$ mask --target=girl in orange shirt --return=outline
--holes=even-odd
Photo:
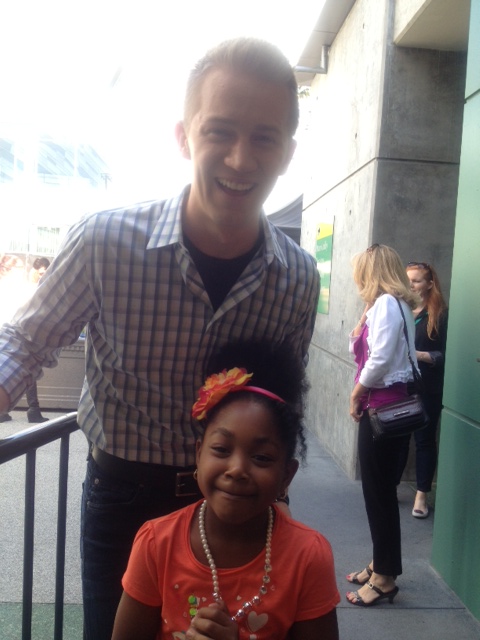
[[[303,365],[284,350],[275,352],[260,344],[242,344],[226,348],[210,370],[217,371],[207,379],[191,412],[205,430],[197,444],[197,482],[205,499],[174,513],[146,523],[137,535],[123,583],[124,591],[116,617],[112,640],[239,640],[244,639],[339,640],[335,606],[339,602],[331,546],[321,534],[290,518],[277,502],[285,499],[287,489],[297,470],[296,451],[305,458],[305,443],[302,419],[302,395],[305,389]]]

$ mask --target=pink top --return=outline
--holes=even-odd
[[[398,382],[387,387],[377,388],[372,388],[360,398],[362,411],[370,407],[375,408],[394,401],[400,400],[408,395],[406,383]],[[361,372],[368,358],[369,353],[367,340],[368,334],[368,327],[365,323],[356,341],[353,342],[353,347],[354,359],[357,364],[357,372],[355,378],[355,384],[359,381]]]

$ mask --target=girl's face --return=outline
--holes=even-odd
[[[227,524],[239,524],[247,522],[258,516],[264,516],[265,510],[290,483],[298,468],[298,461],[294,460],[286,461],[286,448],[280,439],[273,415],[267,407],[247,398],[243,398],[228,405],[219,411],[208,425],[202,442],[197,443],[198,484],[202,493],[208,501],[208,508],[214,512],[218,519]]]
[[[411,288],[415,293],[419,294],[423,301],[428,297],[428,293],[432,286],[432,281],[427,278],[428,272],[422,269],[415,268],[413,269],[408,269],[407,274],[410,281]]]

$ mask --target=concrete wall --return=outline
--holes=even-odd
[[[315,102],[312,109],[310,163],[312,170],[305,193],[302,238],[310,250],[319,220],[334,216],[334,233],[329,314],[318,314],[310,355],[309,374],[313,383],[308,404],[308,425],[351,477],[357,477],[356,429],[348,414],[348,399],[353,384],[354,368],[348,349],[347,335],[360,316],[363,308],[351,276],[351,257],[373,242],[388,243],[397,249],[404,260],[424,260],[435,263],[447,294],[449,289],[462,122],[465,54],[413,49],[400,49],[393,44],[394,0],[357,0],[330,49],[328,74],[316,77],[312,87]]]

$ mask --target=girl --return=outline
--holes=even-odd
[[[137,535],[123,583],[124,591],[116,617],[113,640],[181,639],[190,640],[282,640],[338,640],[338,631],[335,606],[340,601],[335,581],[332,551],[326,539],[315,531],[289,518],[278,506],[297,470],[296,449],[304,459],[305,449],[301,409],[305,387],[303,365],[284,350],[275,352],[259,344],[245,344],[225,349],[215,364],[217,373],[208,377],[191,412],[204,429],[203,438],[197,442],[197,482],[205,499],[180,511],[146,523]]]

